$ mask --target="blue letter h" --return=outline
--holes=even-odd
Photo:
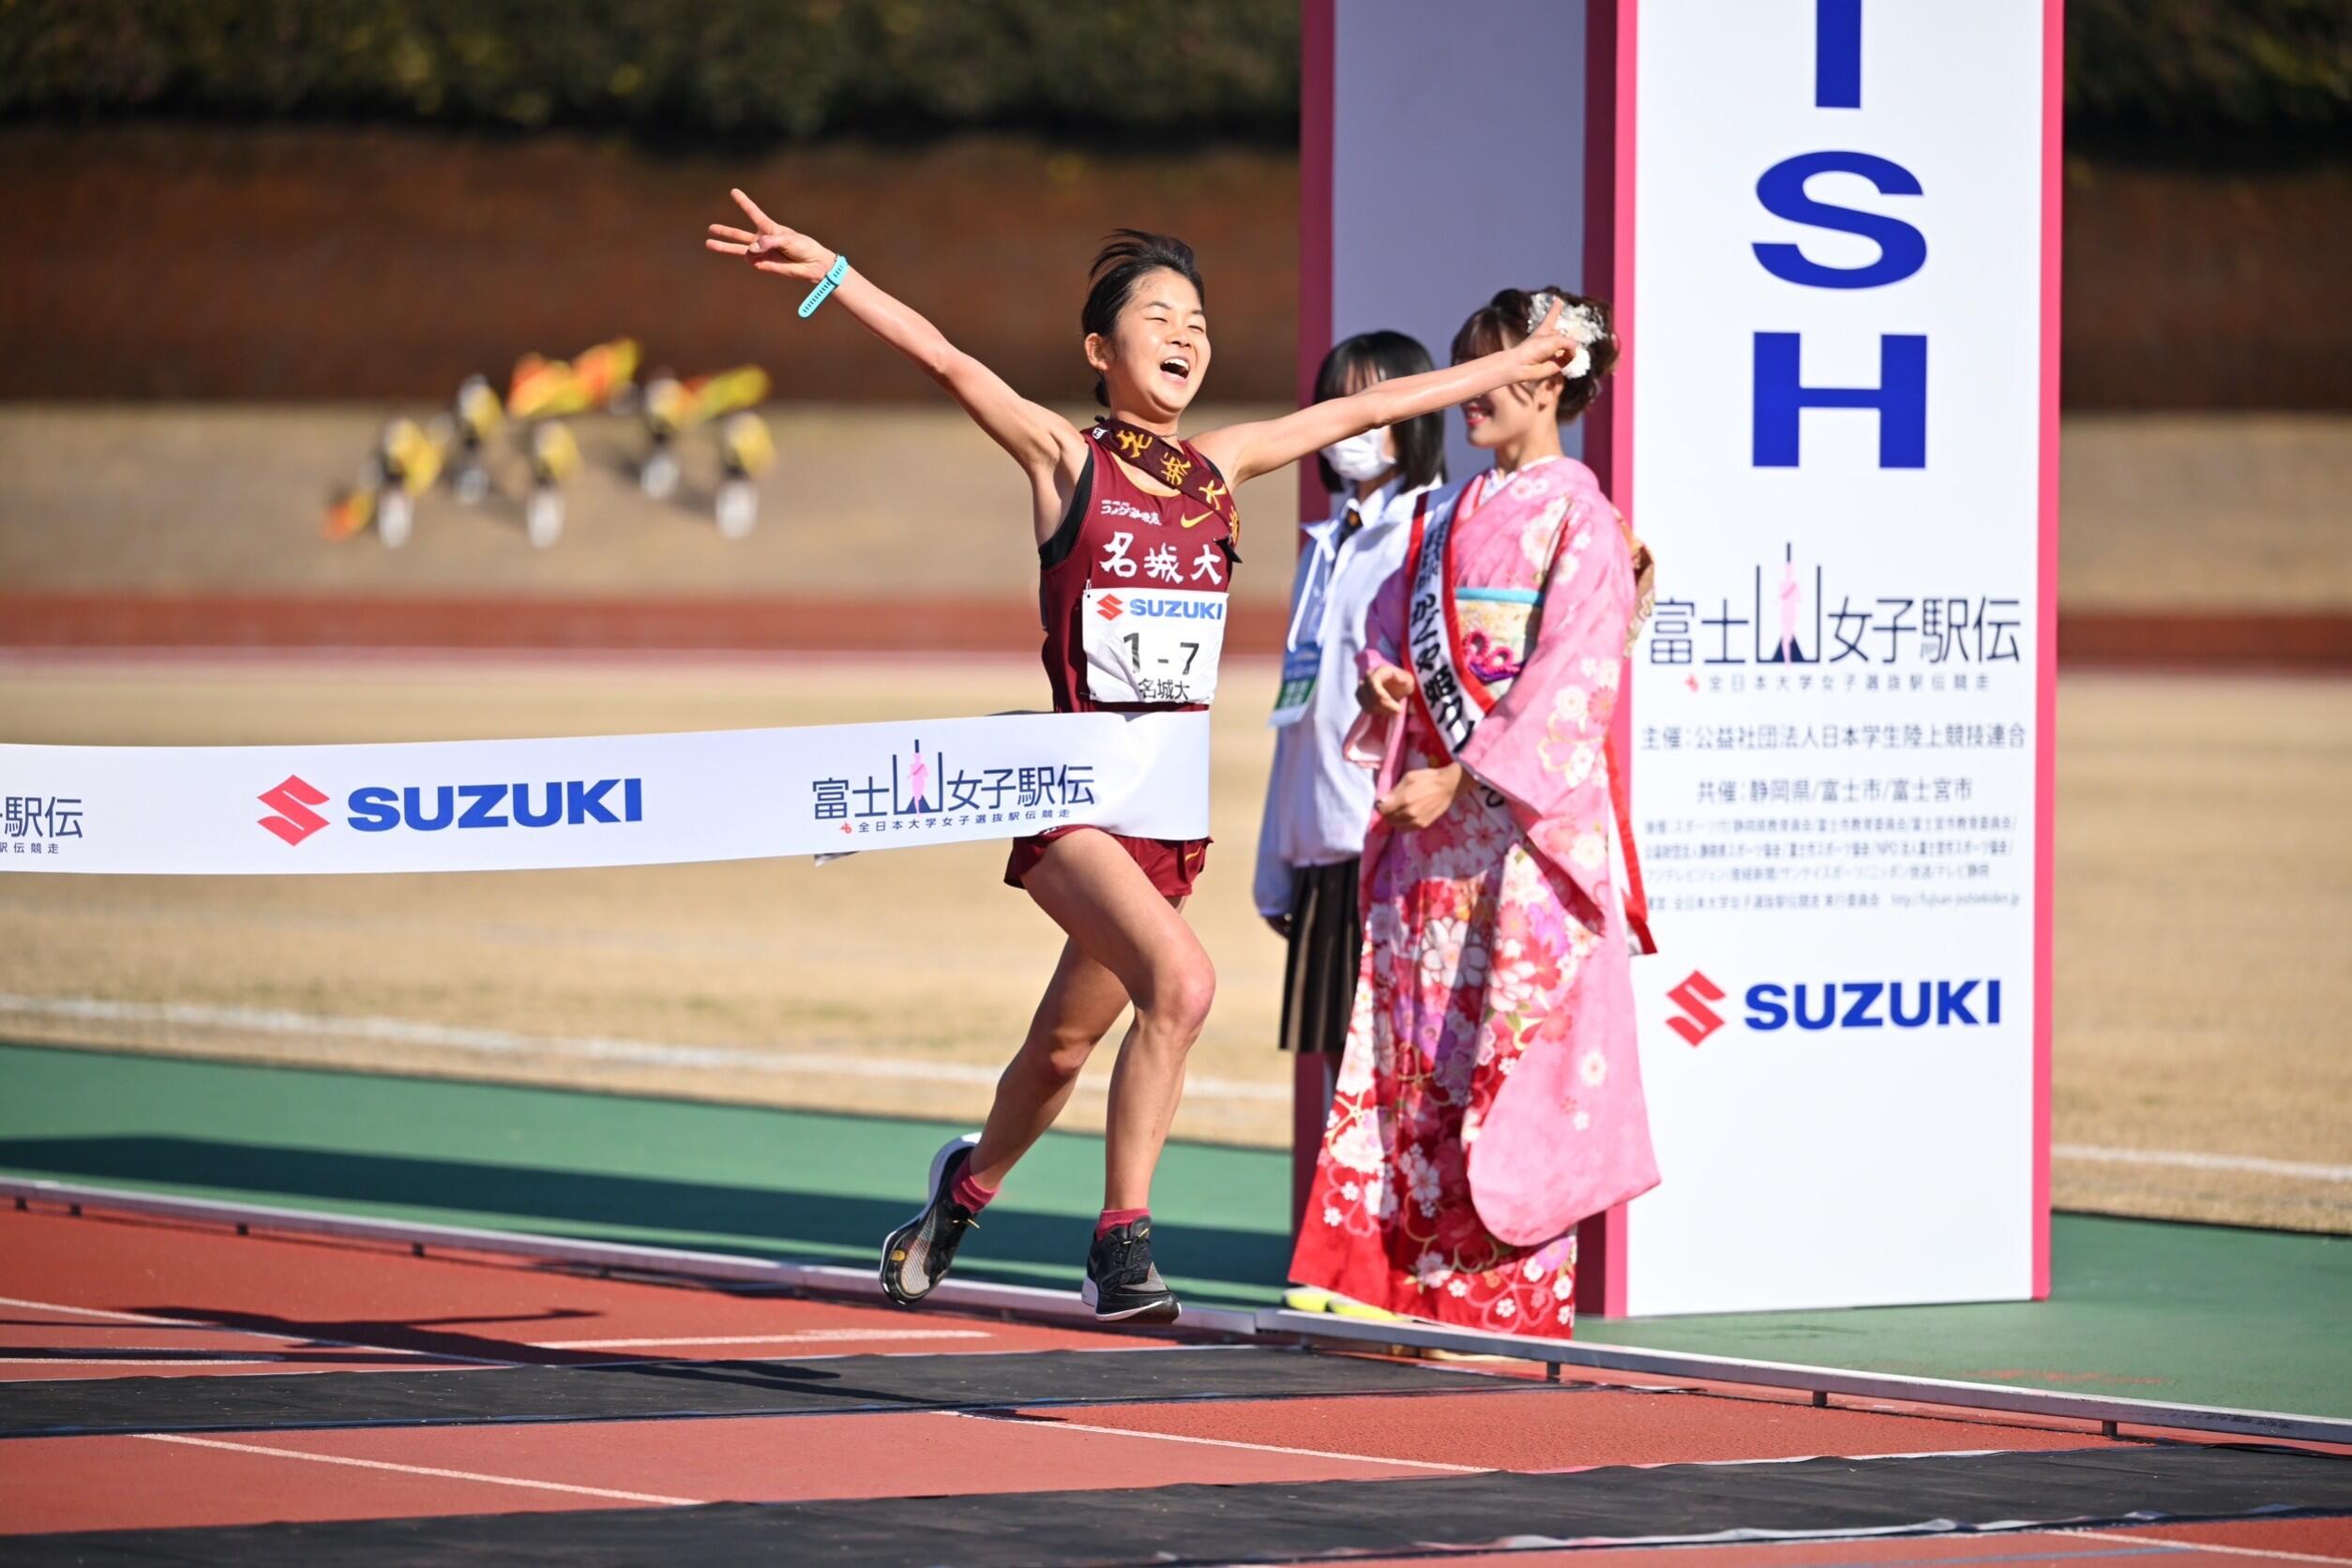
[[[1758,467],[1796,467],[1800,461],[1800,415],[1807,407],[1875,409],[1880,416],[1879,466],[1883,468],[1924,468],[1926,441],[1926,338],[1922,335],[1882,335],[1880,384],[1877,387],[1816,388],[1801,384],[1801,337],[1795,333],[1759,332],[1755,335],[1754,367],[1753,465]]]

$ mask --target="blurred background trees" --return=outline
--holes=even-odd
[[[1287,143],[1295,136],[1299,29],[1295,7],[1267,0],[1126,0],[1119,5],[1018,0],[14,0],[0,7],[0,112],[14,115],[388,119],[472,128],[625,129],[656,142],[801,140],[843,133],[902,138],[966,128],[1013,128],[1054,134],[1170,134]],[[2113,148],[2152,138],[2179,147],[2313,145],[2352,132],[2352,7],[2340,0],[2070,0],[2067,22],[2070,132],[2081,144]]]
[[[1286,398],[1292,384],[1299,15],[1291,0],[0,0],[0,397],[433,397],[526,340],[550,354],[631,333],[658,359],[720,363],[764,352],[753,296],[721,285],[692,244],[729,184],[755,185],[926,304],[967,345],[1044,397],[1085,397],[1068,342],[1086,257],[1112,224],[1169,228],[1193,239],[1212,277],[1221,331],[1220,398]],[[2077,409],[2352,409],[2352,0],[2067,0],[2065,399]],[[788,400],[910,399],[926,389],[877,355],[777,356],[777,393]],[[141,247],[115,243],[126,211],[148,225]],[[1417,218],[1455,223],[1434,191]]]

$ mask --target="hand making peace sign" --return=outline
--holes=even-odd
[[[710,224],[705,246],[715,253],[745,257],[760,271],[812,283],[823,278],[835,260],[835,253],[808,236],[773,221],[741,188],[730,192],[754,228],[748,231],[723,224]]]

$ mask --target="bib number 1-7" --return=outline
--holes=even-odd
[[[1179,590],[1105,588],[1086,590],[1081,611],[1088,696],[1096,702],[1206,704],[1214,701],[1228,606],[1226,595]]]

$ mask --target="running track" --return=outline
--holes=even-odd
[[[552,1264],[36,1207],[0,1219],[0,1562],[394,1563],[417,1561],[1007,1563],[1301,1561],[1645,1562],[1659,1568],[1877,1568],[1948,1562],[2352,1563],[2352,1454],[2232,1444],[1876,1403],[1814,1408],[1801,1396],[1734,1388],[1534,1381],[1511,1363],[1448,1365],[1096,1333],[583,1273]]]

